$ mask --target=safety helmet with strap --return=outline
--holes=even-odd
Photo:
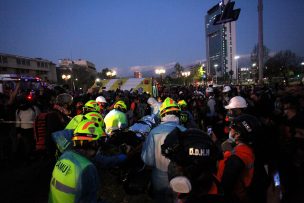
[[[103,117],[101,116],[102,115],[96,112],[90,112],[86,114],[85,113],[84,117],[87,118],[87,119],[95,122],[98,123],[101,128],[105,128],[103,127],[105,126]]]
[[[117,109],[123,112],[126,112],[127,111],[127,107],[124,101],[120,100],[118,101],[114,104],[114,109]]]
[[[95,100],[89,100],[89,101],[85,103],[84,108],[83,106],[84,111],[89,112],[99,112],[100,110],[100,108],[98,104]]]
[[[185,100],[181,100],[179,101],[178,102],[178,106],[182,109],[187,107],[187,104]]]
[[[163,117],[169,113],[170,114],[179,113],[180,111],[180,107],[178,105],[172,98],[168,97],[164,100],[164,101],[160,107],[160,113],[161,117]]]
[[[72,138],[72,141],[87,141],[91,142],[92,141],[96,141],[100,139],[104,134],[104,133],[100,125],[97,123],[93,121],[92,121],[85,120],[81,121],[74,131],[74,134]]]
[[[94,100],[99,103],[99,102],[102,103],[107,103],[106,99],[102,96],[99,96]]]
[[[243,97],[239,96],[234,96],[236,97],[231,98],[228,105],[224,107],[226,108],[224,109],[228,109],[243,108],[247,108],[247,103],[245,99]]]

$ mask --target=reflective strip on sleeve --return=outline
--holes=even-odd
[[[75,194],[76,192],[75,188],[73,188],[62,183],[54,178],[52,178],[51,184],[57,189],[62,192],[70,194]]]

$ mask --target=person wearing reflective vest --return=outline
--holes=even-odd
[[[104,119],[105,125],[105,130],[106,134],[110,136],[118,130],[122,130],[128,127],[128,122],[126,114],[127,110],[127,107],[124,101],[120,100],[114,104],[114,109],[109,112],[105,117]]]
[[[258,122],[255,117],[248,115],[244,114],[235,118],[231,124],[230,129],[229,136],[229,140],[233,148],[227,147],[226,150],[222,144],[222,147],[224,155],[224,159],[220,160],[218,164],[218,168],[217,177],[220,181],[223,187],[224,193],[228,202],[235,203],[248,203],[253,202],[248,189],[251,185],[253,178],[254,173],[255,155],[252,147],[252,143],[254,139],[254,135],[255,129],[258,125]]]
[[[104,133],[98,123],[92,121],[84,120],[77,127],[74,132],[72,139],[74,145],[72,150],[65,151],[58,160],[54,167],[50,184],[50,189],[48,202],[62,202],[66,203],[79,202],[97,202],[97,195],[99,187],[99,180],[97,170],[94,164],[89,160],[94,157],[98,149],[98,141]]]

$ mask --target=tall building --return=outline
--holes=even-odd
[[[229,73],[232,69],[233,73],[233,78],[236,78],[236,60],[234,59],[236,52],[236,41],[235,22],[230,22],[223,24],[217,25],[213,25],[216,15],[221,14],[222,11],[221,6],[221,2],[209,9],[205,18],[206,45],[207,75],[213,78],[213,82],[219,83],[227,81],[230,76]],[[228,0],[223,1],[227,3]]]
[[[52,62],[48,60],[40,58],[33,58],[22,56],[8,54],[0,53],[0,74],[16,74],[22,76],[27,76],[38,77],[44,80],[46,79],[53,82],[57,82],[56,66],[57,65]]]

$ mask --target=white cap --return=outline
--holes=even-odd
[[[231,87],[229,86],[224,86],[223,90],[223,94],[224,93],[231,91]]]
[[[239,96],[234,96],[236,97],[231,98],[231,100],[230,100],[228,105],[224,107],[226,108],[224,109],[228,109],[243,108],[247,108],[247,103],[245,99],[243,97]]]
[[[95,101],[96,101],[96,102],[107,103],[106,99],[102,96],[98,96]]]

